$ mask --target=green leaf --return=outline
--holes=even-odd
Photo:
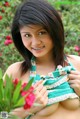
[[[7,105],[7,100],[3,99],[0,103],[0,110],[3,111],[1,110],[5,111],[9,111],[8,104]]]
[[[24,105],[25,101],[25,96],[23,97],[21,97],[16,104],[15,106],[14,104],[14,108],[20,107]]]
[[[14,91],[12,99],[13,104],[16,104],[18,99],[20,95],[21,85],[21,81],[19,81]]]
[[[0,100],[1,102],[4,97],[4,92],[3,85],[3,81],[4,80],[0,79]]]
[[[9,77],[6,73],[5,80],[5,88],[4,86],[5,91],[5,95],[9,97],[7,98],[10,98],[10,96],[13,90],[13,86],[12,77]]]
[[[2,71],[0,67],[0,79],[2,79]]]
[[[13,86],[12,77],[10,75],[10,77],[6,74],[5,78],[5,82],[4,93],[4,97],[7,101],[8,106],[10,107],[11,100],[13,91]]]
[[[31,86],[34,80],[34,78],[32,78],[28,83],[24,89],[25,90],[29,90],[29,89]]]

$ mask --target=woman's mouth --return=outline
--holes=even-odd
[[[37,51],[42,50],[45,46],[37,48],[32,48],[32,49]]]

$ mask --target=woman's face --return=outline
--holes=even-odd
[[[41,57],[48,56],[52,55],[52,51],[54,46],[51,38],[49,34],[42,26],[36,25],[27,25],[29,26],[25,26],[20,29],[21,37],[22,37],[22,41],[25,47],[36,57]]]

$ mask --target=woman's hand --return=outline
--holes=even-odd
[[[45,107],[47,105],[48,101],[48,94],[47,90],[45,86],[43,86],[43,80],[38,81],[35,85],[34,83],[34,89],[35,89],[34,93],[36,98],[35,101],[37,103],[38,103],[43,107]]]
[[[69,75],[69,81],[68,81],[70,85],[75,91],[78,96],[80,96],[80,72],[78,71],[71,71]]]
[[[48,102],[48,98],[47,94],[48,96],[47,90],[45,86],[43,86],[43,81],[41,81],[43,80],[39,81],[33,85],[33,86],[35,90],[34,92],[35,96],[35,102],[33,103],[37,103],[41,105],[39,106],[35,106],[33,105],[30,109],[26,110],[23,109],[23,107],[15,109],[15,110],[11,112],[11,114],[16,115],[19,117],[21,117],[21,119],[25,118],[26,117],[30,114],[36,113],[44,108]]]

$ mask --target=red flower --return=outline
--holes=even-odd
[[[5,7],[9,7],[10,6],[9,2],[5,2],[4,5]]]
[[[8,35],[7,37],[6,35],[6,39],[10,40],[11,38],[12,37]]]
[[[1,12],[4,13],[5,11],[6,10],[2,9]]]
[[[2,20],[2,18],[4,17],[0,16],[0,20]]]
[[[25,110],[30,108],[30,106],[26,103],[25,103],[23,108],[25,109]]]
[[[23,91],[25,87],[27,84],[28,83],[23,83],[21,89],[21,91],[19,92],[23,93]],[[22,94],[22,95],[23,95],[24,94]]]
[[[14,87],[15,86],[18,84],[19,80],[17,78],[13,80]]]
[[[12,40],[6,39],[4,43],[6,45],[12,44],[14,42]]]

